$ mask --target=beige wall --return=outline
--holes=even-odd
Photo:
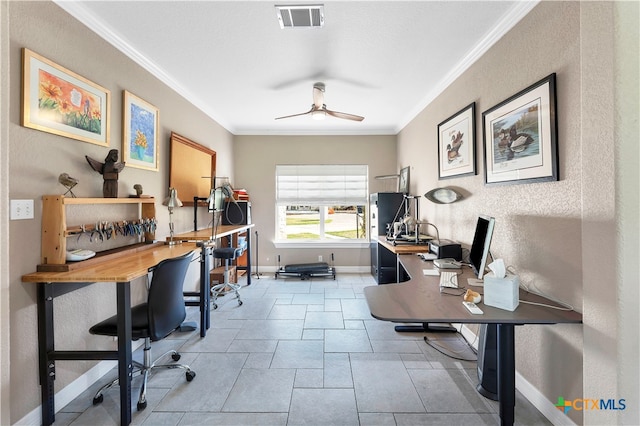
[[[439,225],[441,235],[469,244],[478,213],[494,214],[497,224],[492,252],[516,267],[526,283],[571,304],[584,313],[585,325],[517,327],[517,371],[554,403],[558,397],[624,398],[638,402],[638,240],[639,157],[638,152],[638,3],[543,2],[396,136],[349,137],[233,136],[50,2],[0,2],[0,27],[2,62],[0,85],[0,194],[4,200],[27,197],[36,201],[35,220],[8,222],[6,207],[0,207],[0,219],[10,231],[0,238],[2,253],[1,267],[0,330],[1,424],[15,423],[40,405],[37,369],[35,287],[20,282],[20,275],[33,271],[39,260],[40,196],[63,191],[55,179],[63,170],[80,179],[78,196],[100,196],[101,179],[84,163],[84,154],[103,159],[107,149],[19,126],[20,50],[24,46],[112,90],[111,148],[121,148],[121,89],[129,90],[160,108],[162,135],[159,173],[126,168],[120,179],[120,193],[128,193],[134,183],[142,183],[147,193],[164,198],[168,184],[168,133],[174,130],[218,151],[218,174],[232,177],[234,186],[247,188],[252,198],[254,222],[260,237],[260,266],[274,267],[278,253],[288,264],[335,251],[338,266],[368,266],[369,250],[289,250],[274,248],[274,164],[313,163],[367,163],[370,167],[370,192],[388,189],[372,177],[394,173],[401,167],[411,165],[411,193],[422,194],[437,186],[454,185],[469,195],[461,204],[435,205],[421,199],[421,217]],[[484,187],[481,113],[553,71],[558,75],[558,98],[560,182]],[[476,101],[478,176],[438,181],[436,154],[437,124],[472,101]],[[93,286],[61,298],[56,305],[56,330],[58,341],[75,348],[108,347],[103,339],[88,335],[87,328],[110,313],[115,292]],[[625,412],[571,412],[571,419],[580,424],[640,424],[637,407],[630,406]],[[58,363],[56,392],[62,389],[94,363]],[[188,230],[192,225],[191,209],[180,209],[176,213],[176,231]],[[168,214],[157,202],[160,238],[168,233]],[[93,306],[85,303],[86,299],[105,301]]]
[[[9,222],[10,280],[11,423],[21,419],[40,404],[37,370],[36,292],[34,284],[23,284],[20,279],[21,274],[33,272],[40,260],[41,195],[64,193],[56,178],[63,171],[81,180],[74,191],[78,197],[102,197],[102,178],[87,165],[84,155],[100,160],[106,157],[107,148],[25,128],[20,126],[20,98],[21,48],[25,47],[111,90],[111,148],[121,149],[122,90],[127,89],[160,109],[160,170],[156,172],[126,167],[119,177],[119,196],[135,193],[132,186],[141,183],[145,193],[156,197],[156,207],[159,224],[157,238],[163,239],[168,233],[168,212],[160,203],[168,193],[169,175],[169,134],[175,131],[217,151],[218,172],[233,177],[232,148],[232,135],[180,96],[51,2],[3,2],[3,9],[9,9],[10,37],[8,56],[10,75],[9,87],[10,97],[8,122],[2,121],[8,127],[8,140],[3,139],[3,149],[7,143],[9,158],[9,195],[11,199],[35,199],[35,219]],[[114,312],[115,287],[94,285],[56,299],[56,321],[55,325],[57,344],[67,348],[105,348],[113,344],[110,340],[87,334],[88,327]],[[90,362],[58,362],[55,388],[58,392],[94,364]],[[176,232],[189,231],[193,225],[193,211],[189,208],[175,210]],[[119,220],[120,209],[82,212],[89,216],[99,215],[106,220]],[[142,279],[133,284],[134,297],[143,297]]]
[[[356,249],[312,248],[304,249],[294,248],[276,248],[273,243],[275,236],[275,164],[369,164],[369,186],[370,192],[386,190],[382,181],[376,180],[374,176],[387,175],[397,173],[396,158],[396,136],[235,136],[234,141],[234,159],[235,177],[234,186],[248,189],[252,204],[252,220],[256,225],[255,230],[259,236],[259,265],[274,272],[277,262],[277,255],[281,256],[282,265],[291,263],[310,262],[316,261],[319,255],[323,255],[323,259],[328,260],[331,253],[335,253],[335,267],[366,267],[370,264],[368,248]]]
[[[4,231],[0,237],[0,424],[10,424],[10,394],[9,390],[10,376],[10,324],[9,315],[10,311],[9,248],[9,234]],[[8,59],[9,45],[9,32],[7,6],[3,0],[0,4],[0,147],[0,200],[9,200],[8,170],[9,160],[7,139],[8,141],[9,91],[9,63]],[[9,208],[6,202],[0,203],[0,227],[8,230],[9,222]]]
[[[637,142],[640,132],[640,55],[628,52],[640,52],[640,2],[620,2],[615,4],[614,16],[615,40],[615,108],[616,114],[615,137],[616,155],[616,204],[619,210],[616,218],[617,248],[617,267],[619,306],[618,321],[619,325],[617,382],[619,395],[635,395],[635,401],[640,400],[640,364],[637,360],[640,349],[640,334],[637,326],[640,322],[640,265],[637,260],[640,252],[640,171],[638,167],[640,163],[640,148]],[[624,413],[619,419],[620,424],[640,424],[640,410],[636,409]]]
[[[412,165],[412,192],[422,194],[433,187],[450,185],[461,188],[470,196],[458,204],[439,205],[423,202],[422,217],[440,226],[440,235],[470,244],[477,215],[481,213],[493,215],[497,220],[491,254],[515,267],[524,283],[572,305],[584,315],[584,325],[527,326],[516,328],[517,371],[554,403],[560,395],[568,399],[587,397],[638,400],[637,361],[623,361],[618,346],[628,339],[627,351],[638,348],[638,336],[618,317],[619,291],[626,290],[637,298],[636,284],[616,285],[622,263],[616,245],[616,226],[621,226],[616,197],[621,180],[616,175],[618,160],[615,155],[617,119],[614,107],[616,85],[620,85],[620,99],[630,94],[621,87],[635,88],[628,110],[636,113],[635,130],[637,136],[637,28],[615,45],[615,35],[628,34],[622,29],[615,30],[614,3],[542,2],[399,133],[399,163]],[[482,112],[553,72],[557,73],[557,103],[560,182],[487,187],[484,183]],[[476,104],[476,146],[478,162],[478,176],[437,181],[437,124],[474,100]],[[623,418],[637,420],[637,406],[624,412],[599,411],[581,412],[573,409],[569,414],[576,423],[605,424],[621,423]],[[613,64],[630,51],[635,58],[635,68],[627,66],[622,77],[615,75]],[[637,6],[635,2],[620,14],[631,13],[637,25]],[[637,183],[634,203],[629,211],[637,224]],[[619,372],[622,367],[636,375],[623,377]],[[415,158],[430,159],[430,163],[415,163]],[[627,313],[630,319],[637,325],[637,316]],[[627,124],[628,132],[635,128]],[[637,149],[634,160],[637,168]],[[619,78],[633,78],[624,82]]]

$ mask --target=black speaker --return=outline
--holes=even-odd
[[[251,224],[251,202],[239,200],[235,202],[226,202],[222,214],[222,225],[242,225]]]
[[[494,400],[498,400],[497,365],[497,324],[481,324],[480,326],[477,359],[477,371],[479,383],[476,388],[479,393],[485,397]]]

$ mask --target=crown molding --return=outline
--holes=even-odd
[[[128,40],[115,33],[101,20],[92,14],[79,2],[64,0],[52,0],[55,4],[64,10],[88,28],[113,46],[187,100],[214,120],[232,134],[233,130],[230,124],[221,119],[219,115],[197,96],[188,90],[164,70],[133,47]]]
[[[535,7],[541,0],[516,2],[512,9],[506,14],[502,18],[485,37],[481,39],[471,51],[455,66],[451,70],[422,100],[408,115],[406,119],[397,126],[395,133],[397,134],[405,127],[422,111],[441,94],[450,85],[468,69],[498,41],[507,33]]]

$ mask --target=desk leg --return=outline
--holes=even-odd
[[[396,254],[396,283],[400,283],[400,259],[399,254]]]
[[[119,282],[117,285],[117,310],[118,342],[118,373],[120,393],[120,425],[130,425],[132,416],[131,409],[131,395],[132,361],[131,345],[132,331],[130,293],[130,282]]]
[[[514,425],[515,391],[515,355],[514,328],[514,324],[497,324],[497,351],[498,373],[498,395],[500,407],[500,411],[501,425]]]
[[[201,248],[200,261],[200,318],[200,337],[206,337],[206,332],[210,327],[210,289],[209,256],[209,249],[203,245]]]
[[[251,234],[250,229],[246,229],[247,247],[247,264],[246,268],[247,278],[247,285],[251,285],[252,267],[251,268],[252,263],[251,254]]]
[[[38,330],[39,372],[39,377],[41,389],[41,404],[42,424],[46,426],[53,424],[55,420],[55,393],[54,389],[55,371],[55,361],[49,359],[49,355],[54,349],[53,298],[53,287],[51,283],[40,283],[37,288]]]

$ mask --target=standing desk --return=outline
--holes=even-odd
[[[173,236],[173,240],[193,242],[205,242],[213,240],[212,239],[213,228],[208,228],[195,231],[178,234]],[[220,225],[215,228],[215,239],[220,238],[243,232],[255,226],[255,224],[246,224],[242,225]],[[243,268],[247,270],[247,285],[251,285],[251,237],[250,232],[247,232],[247,267],[238,267],[238,269]],[[168,236],[167,241],[170,240]]]
[[[201,293],[208,294],[208,258],[204,244],[182,244],[171,246],[158,242],[131,254],[100,263],[94,263],[65,272],[35,272],[22,276],[22,281],[37,283],[39,371],[42,406],[42,425],[51,425],[55,420],[55,396],[54,385],[56,360],[117,360],[120,391],[120,425],[127,425],[131,423],[131,378],[133,373],[131,337],[132,333],[130,293],[130,282],[147,275],[150,269],[163,260],[180,256],[200,248]],[[116,283],[118,328],[118,346],[116,351],[80,350],[56,350],[54,343],[54,309],[53,302],[56,297],[93,283]],[[201,337],[209,326],[204,315],[209,313],[208,305],[201,306]],[[206,302],[207,298],[202,296],[201,301]]]
[[[574,311],[566,311],[522,303],[523,300],[558,306],[553,301],[520,290],[520,306],[513,312],[481,304],[479,306],[485,313],[481,315],[472,315],[462,304],[462,297],[440,293],[438,276],[424,276],[421,270],[432,267],[432,261],[423,261],[420,257],[413,255],[402,255],[400,260],[410,276],[410,280],[404,283],[364,287],[364,293],[372,316],[378,320],[396,322],[451,323],[497,324],[498,384],[498,395],[500,406],[501,425],[512,425],[514,421],[515,391],[515,346],[514,325],[531,324],[582,323],[582,315]],[[464,268],[462,274],[458,279],[461,287],[468,277],[474,277],[469,268]]]

